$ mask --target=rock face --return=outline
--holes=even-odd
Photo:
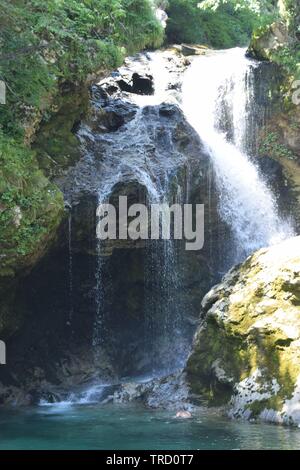
[[[188,379],[193,391],[206,397],[213,404],[229,404],[229,416],[237,418],[257,419],[287,424],[300,424],[300,237],[296,237],[268,249],[263,249],[247,259],[245,263],[232,270],[224,277],[223,281],[209,292],[203,300],[200,325],[194,339],[194,347],[187,364]]]
[[[190,391],[183,374],[179,373],[159,379],[154,379],[144,383],[126,383],[117,385],[110,396],[106,397],[106,402],[121,403],[128,403],[134,401],[138,401],[150,408],[160,408],[173,410],[175,412],[181,410],[188,410],[193,408],[193,406],[190,402]]]
[[[290,39],[286,25],[282,22],[273,23],[264,33],[259,32],[259,34],[255,35],[252,39],[249,50],[249,54],[260,60],[268,60],[272,59],[274,53],[280,48],[285,45],[289,43]]]
[[[281,166],[285,182],[281,187],[290,188],[288,199],[285,204],[289,212],[292,212],[298,227],[300,226],[300,169],[300,138],[299,134],[300,124],[300,111],[299,106],[293,106],[287,111],[274,113],[267,122],[267,124],[260,133],[259,140],[260,153],[263,158],[261,160],[265,160],[265,157],[270,158]]]
[[[181,51],[184,56],[203,55],[205,55],[207,51],[207,48],[204,46],[196,45],[192,45],[182,44],[181,47]]]
[[[300,113],[298,103],[299,94],[297,66],[297,55],[299,48],[299,34],[298,30],[300,10],[299,2],[290,2],[286,0],[282,0],[278,3],[280,19],[272,24],[254,32],[248,52],[250,56],[260,60],[267,61],[279,67],[273,71],[273,76],[278,78],[274,80],[267,76],[265,82],[269,82],[271,93],[273,97],[273,106],[268,111],[259,136],[259,152],[261,156],[274,159],[281,165],[285,181],[285,188],[290,188],[288,210],[293,213],[298,227],[300,223],[299,203],[300,199],[300,173],[299,169],[300,155],[300,140],[299,136],[300,122]],[[285,57],[291,57],[288,62]]]

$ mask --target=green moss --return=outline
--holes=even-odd
[[[234,383],[244,378],[251,368],[250,364],[249,351],[246,349],[242,338],[237,335],[232,334],[232,330],[218,324],[213,317],[209,317],[206,325],[203,331],[203,335],[200,334],[193,352],[188,361],[187,367],[187,371],[193,392],[202,394],[213,405],[218,405],[227,403],[233,390],[232,388]],[[223,383],[216,379],[213,366],[216,361],[220,361],[220,366],[225,365],[226,376],[228,379],[228,383]]]
[[[89,74],[113,68],[121,64],[125,56],[147,47],[157,47],[163,42],[163,29],[155,18],[150,2],[146,0],[97,0],[89,1],[67,0],[42,2],[35,0],[25,1],[21,0],[8,2],[4,0],[0,0],[1,15],[0,24],[1,63],[0,70],[0,79],[4,80],[8,86],[7,105],[1,108],[0,123],[5,133],[20,138],[24,133],[24,117],[30,120],[31,114],[44,113],[50,110],[53,100],[60,92],[60,86],[66,83],[79,84],[85,81]]]
[[[246,406],[246,410],[247,409],[251,411],[251,419],[259,419],[261,413],[265,410],[272,410],[279,411],[281,410],[283,405],[283,401],[280,397],[276,395],[276,396],[268,399],[260,400],[255,401]]]
[[[289,258],[280,268],[273,268],[271,259],[266,266],[261,260],[267,250],[261,250],[236,269],[237,274],[219,293],[220,307],[216,303],[207,314],[206,322],[199,331],[195,340],[193,352],[188,361],[187,371],[193,392],[203,395],[212,405],[227,403],[235,393],[234,386],[258,371],[262,374],[257,376],[258,389],[263,393],[269,389],[272,394],[271,399],[257,400],[247,405],[255,418],[266,408],[281,412],[283,403],[293,396],[300,371],[298,339],[297,332],[300,328],[298,303],[300,298],[298,264],[298,257],[296,252],[292,264]],[[274,393],[273,380],[279,385],[278,390]],[[251,388],[248,394],[251,398]]]
[[[76,162],[79,157],[78,141],[72,132],[73,124],[85,112],[88,98],[82,91],[89,76],[112,69],[121,64],[125,56],[146,47],[159,46],[163,40],[163,29],[156,19],[149,0],[50,0],[46,2],[35,0],[13,0],[9,2],[0,0],[1,15],[0,22],[0,78],[7,84],[7,104],[0,107],[0,156],[1,160],[0,179],[1,264],[0,273],[2,277],[11,277],[25,266],[31,266],[54,236],[62,215],[63,202],[61,192],[43,175],[52,176]],[[28,148],[33,142],[36,153]]]
[[[53,177],[58,175],[66,168],[75,164],[79,159],[81,155],[79,142],[73,130],[77,123],[87,114],[89,107],[89,97],[88,90],[84,88],[73,94],[63,95],[57,102],[58,112],[49,116],[45,116],[34,139],[33,148],[36,152],[39,166],[47,176]]]
[[[5,277],[24,265],[27,257],[36,256],[39,251],[44,249],[46,241],[55,234],[55,230],[59,223],[63,212],[63,197],[57,187],[49,182],[38,168],[34,153],[20,144],[6,137],[0,131],[0,178],[2,182],[0,194],[0,217],[1,229],[0,233],[1,261],[0,276]]]
[[[288,348],[291,344],[291,340],[280,338],[276,339],[276,332],[270,332],[270,336],[263,335],[257,330],[252,331],[248,338],[243,337],[239,329],[218,326],[215,321],[210,319],[203,332],[199,337],[197,342],[199,346],[195,348],[193,354],[188,361],[187,370],[193,392],[204,396],[213,405],[226,404],[233,392],[233,385],[243,380],[257,369],[263,371],[262,383],[271,383],[274,377],[280,386],[280,391],[271,401],[267,400],[268,407],[278,410],[283,401],[292,397],[297,379],[300,372],[300,368],[297,364],[293,365],[293,360],[289,355]],[[214,369],[216,360],[224,371],[227,378],[227,384],[217,379]],[[279,406],[274,406],[274,399]],[[262,409],[266,407],[264,403]]]
[[[260,143],[259,153],[262,155],[267,155],[276,159],[286,158],[290,160],[297,160],[297,157],[293,153],[287,146],[283,144],[279,135],[277,132],[273,131],[266,134],[262,139]]]
[[[269,60],[279,65],[285,73],[285,83],[283,87],[283,93],[289,90],[292,82],[300,78],[300,54],[299,33],[300,5],[295,5],[295,2],[282,1],[280,3],[281,7],[277,16],[276,21],[267,22],[264,26],[256,29],[253,33],[249,50],[253,56],[259,59]],[[283,26],[286,31],[286,37],[284,41],[270,42],[271,37],[275,38],[274,33],[277,28],[282,28]]]

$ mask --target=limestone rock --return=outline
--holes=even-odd
[[[207,49],[205,46],[193,45],[182,44],[181,47],[181,53],[185,56],[199,55],[203,55],[205,54]]]
[[[114,392],[106,400],[107,402],[120,403],[129,403],[134,401],[138,401],[142,403],[146,406],[153,409],[162,408],[176,411],[185,410],[192,410],[193,406],[190,402],[190,393],[189,388],[186,382],[184,374],[176,373],[172,375],[158,379],[153,379],[143,383],[126,383],[120,384]]]
[[[228,404],[230,417],[264,420],[287,424],[300,424],[300,237],[296,237],[267,249],[263,249],[247,259],[244,264],[233,269],[204,299],[202,303],[201,323],[194,339],[194,346],[187,365],[188,378],[193,391],[208,398],[212,404]]]
[[[275,22],[262,33],[259,30],[259,34],[254,36],[252,39],[249,50],[249,55],[250,55],[260,60],[271,60],[274,53],[278,49],[284,45],[287,45],[290,41],[289,34],[286,25],[282,22]]]

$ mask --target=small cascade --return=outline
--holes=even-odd
[[[161,128],[161,119],[158,107],[162,102],[173,100],[171,91],[167,91],[169,75],[163,53],[149,53],[147,57],[149,72],[154,78],[155,94],[151,96],[131,95],[131,99],[137,106],[135,117],[118,131],[97,137],[105,146],[105,161],[101,167],[101,184],[98,194],[98,206],[109,201],[119,183],[136,183],[145,190],[148,207],[152,204],[171,203],[176,201],[170,189],[178,162],[174,157],[175,148],[170,134]],[[183,310],[180,305],[180,268],[178,264],[177,242],[173,240],[147,240],[145,254],[145,354],[151,364],[152,372],[157,375],[174,370],[183,364],[188,349],[183,340],[182,333]],[[104,346],[105,326],[105,281],[103,274],[109,257],[104,256],[105,243],[97,238],[96,289],[96,308],[92,343],[94,348]],[[159,155],[155,156],[156,149],[150,137],[158,133],[159,145]],[[82,141],[90,133],[86,128],[80,130]],[[90,134],[89,139],[95,139]],[[111,171],[113,162],[114,172]]]
[[[68,268],[69,276],[69,290],[68,288],[69,296],[69,310],[68,314],[67,325],[72,328],[72,324],[74,313],[74,308],[73,285],[73,258],[72,235],[72,210],[70,209],[68,217],[68,240],[69,270]]]
[[[76,405],[89,405],[98,403],[102,401],[105,396],[105,391],[110,388],[110,384],[96,384],[78,391],[76,392],[67,393],[64,399],[55,401],[49,401],[42,399],[39,403],[39,407],[47,407],[50,413],[54,412],[55,414],[59,411],[63,412],[67,408]]]
[[[184,315],[186,307],[183,302],[181,287],[181,268],[179,258],[179,254],[182,247],[180,241],[172,239],[168,240],[148,240],[146,251],[145,288],[145,342],[150,359],[152,375],[156,376],[168,374],[182,367],[189,351],[188,341],[184,336]],[[173,201],[167,198],[170,190],[164,190],[161,202],[171,206],[171,203],[183,204],[181,187],[177,185],[177,191]]]
[[[233,236],[233,244],[229,264],[222,268],[226,270],[232,265],[239,262],[259,248],[276,243],[293,234],[293,229],[290,223],[281,219],[278,213],[275,199],[247,152],[253,148],[253,142],[249,144],[248,135],[252,135],[250,126],[253,122],[252,109],[256,107],[253,98],[253,72],[257,64],[246,58],[244,49],[235,49],[214,53],[196,59],[186,74],[183,86],[183,108],[188,120],[198,132],[212,161],[219,198],[219,214],[221,219],[228,224]],[[224,245],[223,252],[227,251]]]
[[[92,344],[95,357],[97,359],[98,349],[99,347],[103,346],[103,339],[104,317],[104,275],[103,271],[105,262],[102,251],[102,241],[97,237],[96,244],[97,255],[96,266],[96,270],[95,277],[96,281],[95,300],[96,309],[93,327],[92,338]]]

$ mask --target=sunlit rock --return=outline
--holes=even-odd
[[[300,424],[300,237],[296,237],[267,249],[263,249],[247,259],[245,263],[232,270],[205,298],[202,304],[201,323],[194,340],[194,346],[187,365],[189,381],[194,392],[201,394],[215,404],[228,404],[230,416],[237,418],[258,419],[287,424]]]

